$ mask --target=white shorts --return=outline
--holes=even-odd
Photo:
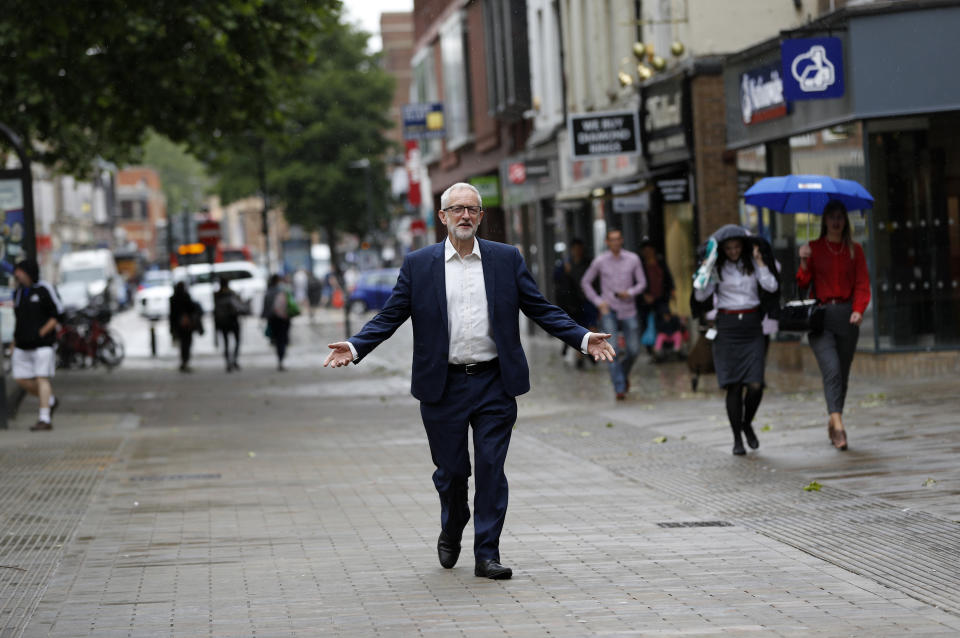
[[[12,360],[12,375],[14,379],[49,378],[54,377],[55,369],[55,353],[53,347],[48,346],[30,350],[14,348]]]

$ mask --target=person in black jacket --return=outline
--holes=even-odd
[[[244,305],[238,294],[229,287],[229,280],[225,277],[221,277],[218,290],[214,296],[214,318],[216,330],[220,333],[223,341],[227,373],[240,369],[238,362],[240,343],[240,317]],[[232,335],[234,346],[231,354],[230,339]]]
[[[12,374],[17,383],[28,393],[38,397],[40,404],[38,422],[29,429],[36,431],[52,430],[52,413],[58,405],[51,383],[55,370],[55,355],[53,346],[56,340],[56,332],[59,319],[63,313],[63,308],[56,293],[51,285],[39,279],[39,266],[34,259],[24,259],[15,266],[14,276],[19,285],[13,296],[16,322],[13,341]]]
[[[182,281],[176,283],[173,294],[170,299],[169,321],[171,334],[175,340],[179,342],[181,364],[179,368],[182,373],[191,371],[189,365],[192,343],[192,335],[195,330],[202,333],[202,311],[199,305],[192,298],[187,290],[186,283]]]

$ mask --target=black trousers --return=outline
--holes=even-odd
[[[225,360],[227,364],[237,363],[240,345],[240,328],[238,324],[218,326],[218,330],[223,342]],[[230,336],[233,335],[233,352],[230,351]]]
[[[822,377],[828,413],[842,413],[848,388],[849,375],[859,336],[859,327],[849,321],[853,309],[850,303],[843,304],[829,304],[824,307],[824,329],[822,333],[809,335],[809,341],[818,363]]]
[[[468,502],[468,478],[472,472],[468,448],[469,429],[472,425],[476,485],[474,505],[474,553],[477,560],[499,560],[499,539],[504,524],[508,501],[508,485],[504,470],[504,465],[517,412],[516,400],[504,390],[499,370],[495,368],[472,375],[450,370],[442,399],[435,403],[421,403],[421,414],[428,438],[433,462],[437,468],[432,477],[441,502],[441,529],[454,538],[459,538],[470,517]]]
[[[186,366],[190,360],[193,335],[193,329],[181,329],[177,331],[177,338],[179,342],[180,350],[180,355],[181,365]]]

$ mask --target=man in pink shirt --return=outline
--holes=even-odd
[[[646,281],[641,261],[637,254],[623,249],[623,235],[619,229],[609,229],[606,236],[608,250],[595,258],[581,280],[581,286],[588,299],[598,308],[603,332],[612,334],[610,341],[617,349],[616,358],[608,364],[617,400],[623,400],[629,390],[629,373],[640,351],[640,331],[635,298],[646,289]],[[598,276],[600,280],[600,294],[598,295],[593,285]],[[627,350],[626,355],[622,354],[621,334]]]

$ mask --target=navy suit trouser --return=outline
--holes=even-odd
[[[517,415],[516,400],[505,392],[498,368],[494,368],[472,375],[450,369],[442,398],[434,403],[421,403],[421,414],[428,438],[433,462],[437,468],[432,477],[441,502],[441,529],[454,539],[459,539],[470,517],[468,502],[468,481],[471,471],[468,443],[469,430],[472,425],[476,485],[474,503],[474,553],[477,560],[499,560],[499,539],[504,523],[508,502],[508,487],[504,466],[512,431]]]

